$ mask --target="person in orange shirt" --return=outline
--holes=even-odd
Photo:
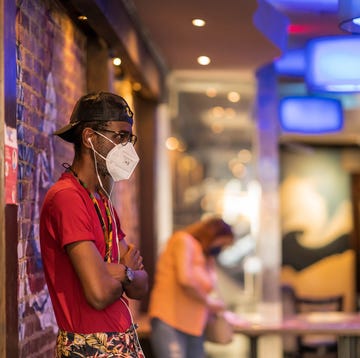
[[[204,357],[204,330],[209,313],[222,311],[225,307],[223,301],[213,297],[212,294],[216,280],[215,271],[215,262],[214,257],[218,255],[222,248],[233,243],[234,237],[231,227],[220,218],[214,217],[194,223],[180,231],[173,233],[158,260],[153,288],[151,292],[149,308],[149,315],[151,319],[151,342],[153,351],[157,358],[199,358]]]

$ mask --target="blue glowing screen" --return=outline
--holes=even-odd
[[[319,133],[332,132],[341,130],[343,126],[343,112],[341,102],[337,99],[307,96],[305,97],[286,97],[281,100],[279,106],[279,116],[281,127],[285,132],[304,133],[314,134]]]
[[[360,55],[360,38],[355,36],[334,36],[330,37],[317,38],[309,42],[306,49],[306,56],[307,62],[305,79],[310,90],[326,91],[333,92],[356,92],[360,91],[360,67],[359,63]]]

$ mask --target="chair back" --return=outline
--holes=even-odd
[[[301,297],[294,294],[294,304],[296,313],[301,314],[301,313],[322,312],[326,312],[343,311],[343,296],[341,295],[325,297]],[[337,352],[337,340],[336,336],[330,335],[304,335],[297,337],[298,343],[298,350],[301,356],[304,352],[308,351],[317,352],[318,356],[323,356],[327,352]]]
[[[343,310],[343,296],[341,295],[326,297],[302,297],[295,295],[294,300],[295,309],[296,313],[322,312],[326,312],[341,311]]]

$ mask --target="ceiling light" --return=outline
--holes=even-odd
[[[118,66],[120,66],[122,61],[121,60],[119,57],[115,57],[114,59],[113,57],[113,65]]]
[[[141,90],[142,88],[142,87],[141,83],[138,82],[134,82],[132,87],[135,92],[137,92]]]
[[[275,69],[278,74],[288,76],[304,77],[306,65],[305,52],[304,48],[295,49],[289,50],[282,54],[280,58],[276,59],[274,62]]]
[[[285,132],[314,134],[340,131],[343,127],[343,110],[341,102],[336,99],[324,97],[306,96],[296,96],[294,97],[284,97],[279,104],[279,118],[282,130]]]
[[[170,137],[166,140],[165,144],[167,148],[167,149],[171,150],[175,150],[178,149],[179,145],[179,142],[177,138],[175,137]]]
[[[201,65],[208,65],[211,61],[209,57],[207,56],[200,56],[197,58],[197,62]]]
[[[215,134],[219,134],[223,132],[224,131],[224,127],[221,123],[217,122],[213,122],[215,123],[212,123],[210,127],[212,132]]]
[[[205,20],[197,18],[192,20],[192,24],[197,27],[201,27],[205,26],[206,23]]]
[[[195,170],[198,165],[198,164],[195,158],[189,155],[186,155],[181,159],[179,164],[181,169],[184,171],[189,172],[193,170]]]
[[[306,46],[306,63],[305,78],[308,89],[313,92],[359,92],[360,88],[360,69],[359,65],[360,47],[360,40],[359,36],[353,36],[345,35],[343,36],[332,36],[315,38],[309,41]]]
[[[241,163],[236,163],[231,169],[231,171],[234,177],[239,178],[241,178],[245,176],[247,172],[247,171],[246,167]]]
[[[79,15],[78,18],[78,20],[83,21],[87,21],[88,17],[87,19],[87,16],[83,15]]]
[[[338,8],[339,18],[340,22],[339,27],[343,30],[353,34],[360,34],[360,4],[358,0],[339,0],[338,4]]]
[[[249,163],[251,160],[252,156],[251,152],[247,149],[243,149],[239,151],[238,156],[239,160],[243,163]]]
[[[227,108],[225,109],[225,113],[228,119],[229,118],[234,118],[236,115],[236,113],[234,109],[232,108]]]
[[[218,118],[223,116],[225,111],[223,107],[219,106],[216,106],[211,109],[212,114],[214,117],[218,117]]]
[[[217,90],[214,88],[208,88],[206,91],[206,95],[211,98],[216,97],[217,93]]]
[[[354,24],[360,26],[360,17],[356,17],[358,18],[355,18],[352,20]]]
[[[341,29],[348,32],[352,34],[360,34],[360,17],[357,17],[353,19],[346,20],[340,23],[340,25],[339,25]]]
[[[239,101],[240,99],[240,94],[238,92],[232,91],[233,92],[229,92],[227,96],[227,99],[231,102],[235,103]]]

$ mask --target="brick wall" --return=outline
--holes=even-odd
[[[18,281],[19,357],[34,358],[53,358],[57,327],[43,272],[39,241],[39,213],[45,193],[63,171],[61,164],[65,162],[72,163],[73,146],[50,134],[67,122],[75,101],[83,94],[87,92],[86,85],[87,60],[86,56],[87,36],[77,28],[57,1],[43,0],[18,0],[16,22],[17,50],[17,130],[19,154],[18,181],[18,222],[19,226],[18,253],[19,274]],[[114,202],[119,212],[123,228],[131,242],[139,245],[138,188],[138,177],[136,173],[130,181],[116,186]],[[125,80],[114,85],[114,90],[131,102],[131,89]],[[138,311],[138,305],[132,302],[133,311]]]
[[[17,127],[19,151],[18,191],[19,209],[18,214],[19,232],[18,251],[19,273],[18,287],[19,319],[19,345],[20,357],[52,357],[57,329],[43,273],[39,245],[39,212],[44,195],[50,186],[59,176],[62,171],[61,162],[72,162],[72,148],[64,142],[50,135],[55,129],[67,122],[75,100],[86,91],[86,37],[76,28],[56,1],[34,0],[18,1],[16,26],[17,40]]]

